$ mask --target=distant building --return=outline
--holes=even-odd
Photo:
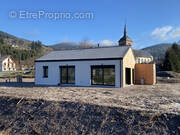
[[[142,50],[133,50],[135,56],[136,62],[136,64],[149,64],[154,62],[153,57],[149,52]]]
[[[16,71],[16,64],[13,58],[9,55],[8,56],[4,56],[0,58],[0,72],[5,71]]]
[[[122,46],[127,45],[132,46],[133,40],[132,42],[131,38],[129,38],[127,34],[127,29],[125,24],[124,31],[124,35],[119,41],[119,46]]]

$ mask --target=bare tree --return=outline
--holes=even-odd
[[[84,37],[79,43],[80,48],[92,48],[94,44],[94,42],[90,40],[86,37]]]

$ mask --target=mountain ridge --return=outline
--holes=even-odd
[[[51,45],[43,45],[44,50],[48,50],[48,52],[54,50],[67,50],[83,48],[92,48],[97,47],[97,46],[87,43],[89,42],[87,39],[86,41],[78,42],[62,42],[57,44]],[[14,48],[19,49],[23,49],[27,50],[29,49],[32,42],[32,41],[17,37],[11,34],[5,33],[7,32],[0,31],[0,39],[3,39],[5,43],[6,44],[12,46]],[[148,52],[153,56],[155,61],[162,60],[164,59],[167,49],[171,47],[172,45],[172,43],[160,43],[162,44],[157,44],[146,47],[139,50],[143,50]],[[180,45],[180,39],[177,43]]]
[[[6,32],[0,31],[0,39],[4,39],[3,40],[5,43],[6,44],[11,46],[15,48],[24,49],[29,49],[29,47],[32,42],[32,41],[17,37],[13,35]]]
[[[20,67],[24,66],[25,67],[33,67],[35,59],[44,55],[51,51],[52,49],[44,45],[39,41],[32,41],[21,38],[15,36],[2,31],[0,31],[0,56],[2,57],[7,55],[11,55],[15,60],[15,61],[19,68]]]
[[[158,44],[154,45],[141,49],[142,50],[149,52],[154,58],[155,62],[162,61],[164,60],[166,52],[172,45],[174,43],[160,43],[162,44]]]

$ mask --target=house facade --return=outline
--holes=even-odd
[[[118,88],[127,86],[135,83],[135,72],[136,58],[132,49],[132,40],[127,36],[126,27],[125,25],[124,32],[124,36],[118,41],[119,45],[110,47],[102,47],[86,49],[69,50],[59,51],[53,51],[46,55],[40,58],[35,61],[35,85],[48,85],[71,86],[109,86]],[[148,78],[150,76],[139,75],[141,80],[144,76]],[[137,71],[140,72],[142,71]]]
[[[108,47],[104,48],[84,49],[76,50],[56,51],[52,52],[36,60],[35,65],[36,70],[35,75],[35,84],[40,85],[59,85],[88,86],[105,86],[124,87],[125,85],[129,85],[133,84],[133,75],[135,64],[135,59],[132,50],[130,46],[120,46],[118,47]]]
[[[0,72],[12,71],[16,71],[16,64],[13,58],[9,55],[10,56],[4,56],[0,58]]]

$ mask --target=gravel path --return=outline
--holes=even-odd
[[[32,84],[28,85],[23,85],[26,87],[16,87],[19,85],[5,86],[0,85],[0,96],[6,96],[22,98],[38,99],[42,99],[52,101],[66,101],[86,103],[101,105],[105,106],[120,107],[126,108],[128,109],[145,110],[158,112],[169,113],[173,113],[180,114],[180,83],[176,83],[170,84],[171,83],[167,84],[148,85],[144,86],[140,85],[131,86],[124,88],[105,88],[83,87],[34,87]]]

